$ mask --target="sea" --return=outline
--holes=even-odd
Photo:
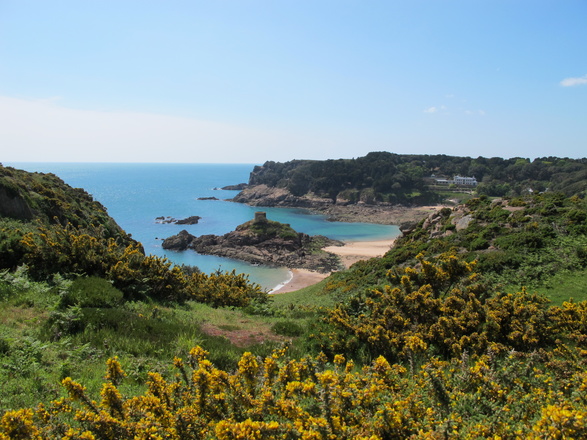
[[[289,269],[262,266],[214,256],[201,255],[191,250],[181,252],[164,250],[161,245],[163,239],[178,233],[184,229],[196,236],[208,234],[222,235],[233,230],[239,225],[254,218],[255,211],[266,211],[268,219],[290,224],[296,231],[346,241],[369,241],[390,239],[400,235],[399,226],[362,223],[330,222],[325,216],[311,213],[307,210],[288,208],[259,208],[229,201],[239,192],[220,189],[226,186],[247,182],[255,164],[181,164],[159,163],[61,163],[5,162],[4,165],[32,172],[53,173],[71,186],[84,189],[103,205],[120,226],[142,244],[146,253],[166,258],[175,264],[197,266],[202,272],[231,271],[248,274],[250,280],[259,284],[269,292],[292,279]],[[159,217],[181,219],[196,215],[202,218],[194,225],[179,225],[158,221]],[[217,200],[198,200],[201,198],[216,198]]]

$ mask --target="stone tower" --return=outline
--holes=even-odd
[[[267,221],[266,212],[260,211],[256,212],[255,211],[254,223],[266,223]]]

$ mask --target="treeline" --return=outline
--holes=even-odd
[[[352,202],[362,201],[369,203],[380,202],[421,204],[439,201],[440,197],[437,192],[429,190],[430,176],[451,178],[455,175],[475,177],[480,184],[477,189],[478,193],[493,196],[515,196],[530,192],[561,191],[568,195],[584,194],[587,189],[587,159],[573,159],[552,157],[538,158],[532,161],[522,158],[476,158],[441,155],[403,155],[384,152],[373,152],[359,158],[318,161],[310,160],[298,160],[282,163],[269,161],[262,166],[255,167],[250,177],[249,184],[254,185],[264,184],[269,186],[287,188],[293,195],[300,196],[310,193],[335,200],[342,199]]]

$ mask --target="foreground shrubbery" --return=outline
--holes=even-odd
[[[5,412],[0,422],[0,439],[223,439],[409,439],[479,438],[512,439],[583,438],[587,435],[587,374],[577,361],[582,354],[564,346],[552,352],[519,353],[490,350],[484,355],[470,359],[466,356],[446,362],[433,358],[410,369],[398,364],[390,365],[382,356],[360,370],[341,356],[335,356],[333,364],[327,364],[322,356],[289,361],[282,350],[262,359],[245,352],[234,372],[217,369],[210,362],[205,351],[198,347],[192,349],[186,361],[175,358],[176,375],[166,379],[158,373],[150,373],[146,393],[136,396],[124,396],[124,373],[117,359],[110,359],[100,397],[89,395],[83,385],[66,377],[62,383],[70,396],[36,408]]]
[[[522,289],[502,290],[496,286],[583,268],[587,263],[587,209],[583,199],[547,194],[505,203],[473,198],[461,212],[446,208],[398,241],[398,245],[383,258],[355,265],[350,271],[331,277],[323,294],[330,296],[324,311],[318,312],[318,302],[272,309],[266,294],[244,276],[233,273],[204,274],[175,267],[163,259],[145,256],[140,246],[99,222],[66,220],[39,224],[9,220],[0,220],[0,259],[6,268],[26,260],[33,282],[24,269],[0,272],[1,329],[0,344],[1,417],[0,439],[314,439],[587,438],[587,303],[569,301],[552,307],[547,299]],[[204,334],[197,320],[204,309],[220,311],[194,301],[220,306],[242,306],[268,317],[279,315],[280,322],[271,321],[273,333],[298,339],[292,349],[306,349],[301,356],[274,349],[276,343],[259,344],[237,354],[218,348],[232,345],[225,339]],[[95,367],[110,356],[104,384]],[[65,207],[65,202],[48,201],[33,206]],[[306,321],[320,321],[308,336]],[[175,356],[174,369],[162,362]],[[231,327],[237,312],[229,308]],[[471,221],[465,227],[459,222],[465,217]],[[20,190],[10,185],[10,195]]]
[[[566,303],[561,307],[550,307],[544,298],[522,292],[514,294],[492,294],[473,271],[473,265],[450,253],[429,259],[419,256],[419,265],[389,272],[389,285],[382,291],[374,291],[328,311],[322,332],[310,342],[328,353],[293,359],[283,349],[263,357],[245,353],[235,368],[214,364],[202,348],[193,348],[186,360],[174,359],[175,372],[149,372],[145,392],[128,387],[120,363],[115,359],[108,360],[108,369],[100,396],[86,390],[83,385],[67,376],[61,381],[69,396],[29,409],[6,411],[0,422],[0,438],[143,439],[380,439],[509,438],[513,439],[578,438],[587,437],[587,303]],[[283,321],[283,330],[291,331],[293,322]]]
[[[492,292],[478,273],[473,272],[474,264],[467,262],[453,253],[446,253],[430,259],[418,254],[418,263],[415,267],[397,268],[388,272],[388,284],[382,289],[375,289],[355,295],[328,311],[313,337],[319,348],[330,354],[345,353],[360,361],[370,360],[382,354],[389,360],[407,360],[411,362],[421,354],[432,354],[447,359],[467,353],[480,355],[490,348],[528,352],[541,349],[551,349],[564,341],[587,349],[587,302],[566,302],[560,307],[551,305],[546,297],[529,293],[524,289],[514,293]]]
[[[101,277],[112,281],[113,285],[124,293],[125,300],[151,299],[168,302],[181,302],[189,300],[195,300],[217,306],[246,306],[252,301],[266,301],[266,295],[258,285],[249,281],[247,275],[230,272],[218,272],[210,275],[196,271],[189,273],[176,266],[164,258],[145,255],[139,244],[120,245],[115,239],[106,237],[101,227],[81,228],[55,226],[39,226],[36,230],[25,233],[21,241],[24,251],[23,259],[28,264],[30,274],[38,279],[47,279],[56,273],[65,274],[82,274]]]

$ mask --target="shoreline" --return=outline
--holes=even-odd
[[[333,253],[340,257],[341,261],[347,270],[355,262],[381,256],[390,250],[397,237],[384,240],[370,241],[351,241],[347,242],[342,246],[330,246],[323,248],[325,251]],[[290,278],[277,286],[268,294],[279,294],[291,292],[316,284],[331,275],[305,269],[295,269],[289,269],[290,274]]]
[[[399,225],[403,223],[415,223],[446,206],[443,204],[412,207],[396,206],[368,206],[364,205],[344,206],[332,205],[321,208],[309,208],[309,210],[320,214],[327,215],[331,221],[358,222]],[[359,261],[382,256],[389,251],[400,234],[393,238],[383,240],[351,241],[344,242],[344,246],[328,246],[323,249],[339,256],[346,270],[353,264]],[[295,291],[318,283],[329,275],[305,269],[289,269],[291,278],[272,289],[268,294],[281,294]]]

